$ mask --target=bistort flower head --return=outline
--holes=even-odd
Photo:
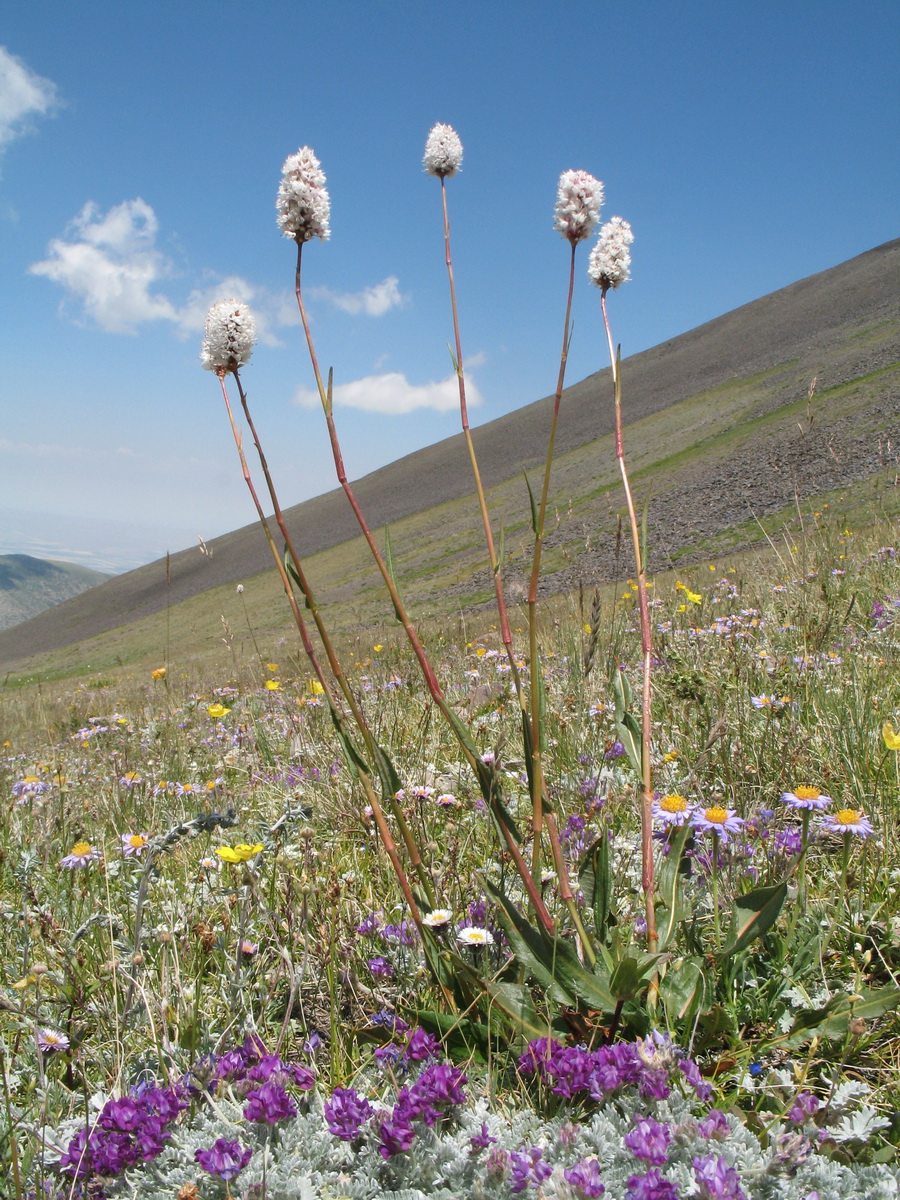
[[[279,226],[284,236],[303,243],[317,237],[324,241],[330,237],[330,197],[325,186],[326,178],[317,158],[309,147],[302,147],[298,152],[288,157],[284,163],[276,204]]]
[[[441,178],[453,176],[460,169],[463,155],[462,144],[456,132],[450,125],[438,123],[433,126],[428,136],[423,161],[424,168],[427,173]]]
[[[628,248],[634,240],[630,224],[619,217],[614,217],[603,226],[599,239],[589,257],[588,276],[593,283],[605,291],[611,288],[615,289],[630,278],[630,268],[631,256]]]
[[[207,315],[200,359],[203,368],[220,374],[234,371],[248,362],[251,357],[256,338],[255,320],[248,306],[234,299],[230,299],[212,304]]]
[[[560,175],[554,218],[554,228],[574,245],[590,236],[598,217],[604,198],[603,183],[584,170],[567,170]]]

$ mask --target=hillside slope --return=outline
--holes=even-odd
[[[653,526],[674,530],[663,554],[671,560],[690,539],[777,507],[793,494],[808,494],[883,470],[899,442],[900,393],[894,368],[900,359],[900,243],[900,238],[746,305],[623,362],[626,421],[630,427],[650,424],[655,442],[631,468],[654,470]],[[268,551],[255,523],[210,542],[210,557],[193,548],[171,556],[169,584],[164,560],[118,577],[0,636],[0,667],[99,634],[225,584],[240,582],[272,566]],[[471,472],[460,434],[405,457],[359,480],[354,487],[372,528],[394,523],[472,493]],[[595,452],[612,429],[611,384],[607,368],[566,389],[557,441],[561,471],[553,477],[556,502],[572,506],[607,487]],[[543,461],[552,400],[547,397],[473,431],[485,484],[504,493],[504,483]],[[287,510],[288,523],[299,547],[306,556],[356,537],[358,528],[339,488]],[[813,418],[803,438],[806,389],[814,374],[832,422],[840,418],[840,388],[860,386],[852,424],[834,428]],[[690,468],[657,493],[658,481],[665,478],[666,456],[677,452]],[[715,415],[729,412],[729,397],[753,384],[753,396],[723,424]],[[795,420],[766,429],[767,416],[799,404]],[[679,405],[679,428],[667,429],[663,413],[671,405]],[[611,564],[594,550],[592,567],[602,578]],[[763,439],[732,441],[739,425]],[[559,570],[556,586],[572,583],[572,572]]]
[[[107,580],[109,576],[93,570],[72,564],[41,559],[25,554],[0,555],[0,629],[8,629]]]

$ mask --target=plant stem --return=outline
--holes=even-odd
[[[615,428],[616,452],[624,487],[634,550],[639,603],[643,662],[642,713],[642,788],[641,814],[642,884],[645,901],[648,947],[651,953],[655,952],[658,942],[653,891],[654,887],[654,873],[652,831],[652,814],[653,794],[651,776],[651,667],[652,645],[645,572],[637,521],[624,455],[621,410],[621,381],[619,367],[619,357],[614,348],[606,304],[607,287],[601,290],[601,306],[609,350],[615,394]]]
[[[454,367],[458,382],[461,424],[472,468],[479,507],[481,515],[494,585],[502,640],[506,649],[516,693],[521,698],[521,681],[512,646],[512,641],[502,580],[502,565],[495,549],[491,523],[468,420],[465,379],[450,242],[450,235],[445,176],[440,176],[444,232],[445,258],[449,282],[455,346]]]
[[[541,870],[541,836],[544,794],[540,689],[540,663],[537,632],[537,601],[546,512],[560,406],[564,383],[570,337],[570,326],[574,279],[576,242],[572,241],[563,341],[541,494],[536,525],[532,569],[527,600],[528,606],[530,680],[532,819],[532,877],[539,882]]]

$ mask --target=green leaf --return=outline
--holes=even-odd
[[[603,943],[606,939],[608,926],[616,923],[611,910],[612,904],[612,878],[608,837],[604,833],[590,845],[587,851],[579,875],[579,885],[594,916],[594,932],[597,939]]]
[[[778,917],[787,894],[787,881],[775,885],[756,889],[736,899],[733,904],[732,921],[725,947],[717,952],[717,956],[724,957],[737,953],[747,947],[750,943],[769,929]]]
[[[612,680],[615,702],[615,723],[618,740],[622,743],[633,768],[638,775],[642,777],[642,733],[640,725],[630,710],[632,695],[630,684],[620,668],[615,669]]]
[[[546,989],[549,998],[570,1007],[576,1007],[578,1002],[604,1012],[614,1012],[617,1003],[611,989],[608,975],[604,972],[591,972],[580,961],[572,945],[560,937],[552,936],[530,925],[519,913],[508,897],[487,879],[484,884],[500,907],[500,915],[506,928],[511,948],[520,964]]]
[[[455,1061],[469,1061],[474,1056],[477,1061],[485,1062],[489,1059],[490,1047],[486,1028],[473,1020],[462,1018],[436,1010],[423,1010],[415,1009],[416,1020],[440,1038],[449,1056]]]
[[[642,990],[643,982],[636,958],[629,956],[620,960],[610,978],[610,989],[616,1001],[625,1001],[633,998]]]
[[[553,951],[549,952],[545,938],[520,915],[507,896],[486,879],[485,886],[500,907],[500,916],[505,928],[510,947],[518,962],[545,990],[548,997],[561,1004],[571,1007],[577,1006],[575,994],[567,990],[558,977]]]
[[[546,1022],[539,1017],[532,1001],[530,991],[525,985],[512,982],[495,982],[487,980],[485,984],[491,1010],[497,1009],[516,1030],[519,1037],[527,1041],[546,1036],[548,1031]]]
[[[861,1019],[869,1021],[900,1006],[900,988],[887,987],[877,990],[867,989],[854,998],[844,993],[835,994],[822,1008],[803,1010],[798,1014],[790,1031],[784,1038],[776,1039],[774,1044],[792,1048],[802,1045],[814,1037],[841,1038],[847,1034],[850,1020]]]
[[[529,500],[533,533],[537,536],[538,532],[538,512],[534,495],[528,478],[527,473],[523,472]]]
[[[684,959],[669,966],[660,981],[660,995],[670,1024],[677,1029],[683,1029],[693,1024],[698,1014],[707,1011],[711,1003],[713,990],[707,976],[706,960],[698,956]]]
[[[679,924],[689,916],[688,902],[682,885],[685,878],[684,847],[692,831],[690,825],[686,823],[672,837],[668,854],[663,860],[657,872],[658,903],[657,908],[658,942],[659,948],[663,949],[673,941]]]

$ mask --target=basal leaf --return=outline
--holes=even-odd
[[[724,947],[718,952],[718,956],[725,957],[739,952],[768,930],[778,917],[787,894],[787,882],[783,881],[775,885],[756,889],[736,899],[733,905],[731,927]]]

